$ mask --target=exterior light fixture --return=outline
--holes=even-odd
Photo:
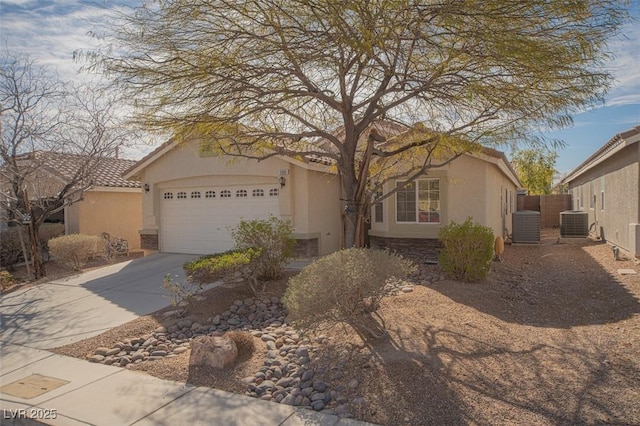
[[[150,189],[149,184],[147,183],[145,183],[143,187],[146,194],[147,193],[148,193]]]
[[[285,176],[280,176],[279,179],[279,181],[281,188],[284,188],[286,184],[286,180]]]

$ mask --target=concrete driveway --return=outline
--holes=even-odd
[[[37,349],[51,348],[75,342],[101,333],[111,328],[155,311],[168,305],[167,292],[161,288],[165,274],[170,274],[177,280],[184,280],[183,263],[196,255],[170,254],[161,253],[109,266],[74,276],[53,281],[10,293],[0,298],[0,344],[7,349],[7,345],[17,345]]]

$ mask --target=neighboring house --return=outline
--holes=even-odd
[[[439,244],[437,239],[440,229],[453,221],[462,224],[469,216],[474,221],[492,229],[495,236],[507,237],[512,232],[512,213],[516,211],[516,196],[519,183],[515,172],[503,153],[494,149],[484,148],[480,152],[465,154],[443,167],[431,169],[425,176],[399,190],[395,195],[387,198],[372,208],[371,229],[369,233],[371,246],[379,248],[388,248],[404,252],[410,251],[425,258],[434,259]],[[384,193],[404,184],[402,178],[385,184]]]
[[[91,186],[82,195],[82,200],[66,206],[62,211],[49,219],[65,223],[65,234],[80,233],[99,236],[104,232],[128,240],[130,250],[140,248],[138,232],[141,222],[141,190],[139,182],[125,180],[121,176],[124,171],[133,165],[136,161],[106,157],[101,157],[89,162],[93,169],[90,175]],[[35,151],[21,156],[18,160],[36,171],[28,181],[28,193],[30,198],[38,197],[40,199],[54,198],[63,187],[81,167],[86,167],[88,157],[82,155],[44,151]]]
[[[249,159],[207,155],[196,141],[179,143],[170,139],[123,174],[125,179],[137,179],[143,184],[143,224],[140,234],[142,248],[171,252],[204,254],[227,250],[233,247],[230,230],[242,219],[267,218],[270,214],[292,221],[297,242],[297,255],[307,257],[327,254],[341,248],[343,203],[339,178],[334,167],[328,167],[326,158],[313,157],[300,161],[283,156],[276,156],[260,161]],[[437,243],[438,230],[452,220],[462,222],[468,217],[492,228],[496,235],[506,236],[511,230],[511,214],[516,208],[515,194],[519,183],[513,170],[503,154],[491,149],[483,149],[479,154],[464,154],[443,168],[430,170],[427,175],[373,208],[371,238],[372,246],[402,249],[408,245],[414,250],[432,247]],[[393,189],[397,183],[391,181],[385,190]]]
[[[562,183],[567,185],[573,199],[573,209],[588,212],[590,233],[611,244],[615,245],[636,257],[640,255],[640,126],[636,126],[613,137],[592,155],[564,178]]]
[[[292,222],[297,242],[296,253],[300,258],[322,255],[338,250],[341,244],[341,208],[339,180],[336,174],[320,162],[300,161],[285,157],[272,157],[261,161],[214,156],[204,152],[197,141],[180,143],[170,140],[142,159],[124,174],[124,178],[140,180],[144,189],[142,200],[142,228],[140,234],[142,248],[166,252],[204,254],[224,251],[234,247],[230,230],[242,220],[265,219],[272,215]]]

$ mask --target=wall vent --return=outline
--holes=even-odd
[[[572,211],[565,211],[560,213],[561,237],[573,237],[577,238],[584,237],[588,237],[588,213],[583,211]]]
[[[540,243],[540,212],[534,211],[524,210],[512,213],[512,221],[513,227],[512,240],[514,243],[535,244]]]

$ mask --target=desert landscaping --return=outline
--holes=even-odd
[[[423,265],[411,279],[393,285],[380,310],[388,329],[385,337],[365,340],[349,326],[332,325],[306,336],[287,324],[286,312],[280,301],[289,275],[268,285],[266,294],[256,298],[245,284],[231,283],[202,292],[183,318],[167,314],[171,307],[128,323],[98,336],[52,350],[57,353],[114,365],[171,380],[217,388],[283,404],[295,405],[379,424],[640,424],[640,275],[619,273],[619,269],[637,271],[637,264],[628,259],[615,261],[610,246],[598,241],[580,239],[559,241],[556,230],[546,232],[540,245],[507,245],[502,262],[494,262],[488,278],[476,284],[446,280],[435,265]],[[206,336],[219,336],[229,333],[237,344],[238,354],[232,366],[212,369],[189,364],[195,342]]]

